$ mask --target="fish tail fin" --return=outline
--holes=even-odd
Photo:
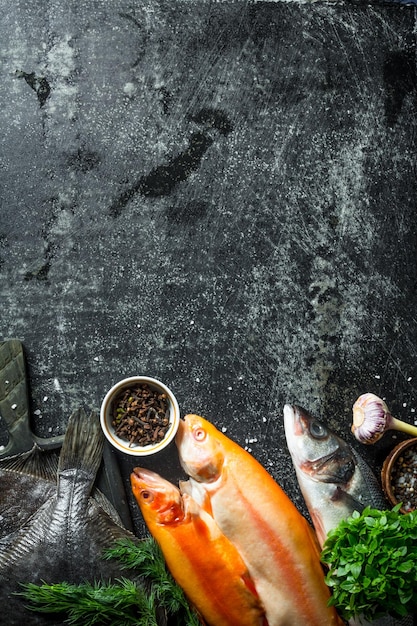
[[[98,415],[93,411],[89,416],[81,407],[70,416],[59,460],[58,473],[62,472],[68,469],[74,469],[81,470],[87,474],[93,480],[97,474],[102,458],[104,439],[100,426]]]

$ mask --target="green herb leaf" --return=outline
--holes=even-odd
[[[329,568],[326,578],[326,583],[332,590],[333,594],[329,604],[337,607],[344,618],[348,620],[360,614],[370,621],[384,614],[400,617],[417,610],[417,512],[413,511],[404,515],[400,513],[401,503],[389,511],[381,511],[368,507],[361,513],[356,511],[329,533],[322,551],[322,560]]]

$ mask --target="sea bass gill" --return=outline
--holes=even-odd
[[[154,472],[141,468],[135,468],[131,476],[132,490],[150,532],[161,548],[167,565],[173,576],[202,616],[207,626],[268,626],[264,616],[264,612],[245,564],[235,547],[222,533],[213,519],[188,495],[182,495],[177,487]]]
[[[343,624],[334,608],[326,607],[330,592],[325,583],[317,540],[310,526],[281,488],[264,468],[246,451],[219,431],[214,425],[198,415],[187,415],[181,422],[176,439],[181,465],[191,479],[181,485],[182,491],[189,493],[212,515],[222,531],[237,548],[247,565],[265,609],[267,619],[270,626],[334,626]]]
[[[284,410],[284,425],[288,448],[293,462],[300,488],[313,522],[321,547],[329,531],[337,526],[340,521],[347,518],[355,510],[362,511],[365,506],[370,505],[376,508],[383,508],[387,506],[377,480],[369,467],[351,446],[303,409],[297,406],[285,405]]]

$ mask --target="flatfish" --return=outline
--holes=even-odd
[[[84,581],[108,581],[125,575],[117,562],[102,559],[103,550],[112,546],[116,540],[124,538],[135,539],[134,535],[123,527],[114,508],[101,492],[94,490],[94,483],[102,458],[104,440],[97,414],[87,415],[83,409],[79,409],[70,416],[60,455],[54,450],[43,450],[35,443],[31,451],[0,459],[0,624],[11,626],[27,623],[33,625],[63,623],[46,618],[28,610],[23,599],[15,594],[22,590],[20,583],[55,583],[65,581],[76,583]]]
[[[93,490],[94,481],[102,458],[103,438],[97,414],[87,415],[83,409],[78,409],[69,419],[61,452],[41,450],[35,443],[31,451],[0,460],[0,598],[1,606],[0,623],[10,626],[26,623],[33,625],[62,623],[29,611],[21,597],[15,594],[21,590],[20,583],[32,582],[36,584],[67,581],[72,583],[114,580],[125,575],[116,561],[103,560],[102,555],[104,549],[112,546],[116,540],[126,538],[135,540],[135,536],[123,527],[114,508],[101,492]]]

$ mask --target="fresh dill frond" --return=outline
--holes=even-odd
[[[147,594],[137,585],[133,581],[123,578],[113,583],[81,583],[76,585],[65,582],[54,584],[46,584],[38,585],[31,583],[22,585],[23,589],[21,594],[30,602],[29,609],[35,611],[45,613],[65,613],[67,617],[66,622],[72,626],[92,626],[108,624],[112,626],[157,626],[155,597],[153,593]]]
[[[134,570],[134,578],[143,577],[147,583],[147,591],[128,578],[121,578],[112,583],[97,582],[93,584],[89,583],[71,584],[67,582],[37,585],[32,583],[22,585],[23,590],[20,594],[29,602],[28,608],[34,611],[45,613],[61,613],[66,615],[65,622],[72,626],[158,626],[157,613],[158,608],[165,609],[170,619],[169,624],[174,623],[178,626],[202,626],[197,614],[189,604],[181,588],[173,578],[167,569],[163,555],[157,543],[151,537],[136,543],[129,540],[119,540],[113,548],[106,550],[102,557],[106,559],[117,559],[123,568]]]
[[[160,547],[153,538],[149,537],[143,540],[138,544],[128,539],[123,539],[116,542],[114,547],[104,551],[104,558],[109,559],[116,558],[124,569],[131,569],[151,582],[152,588],[157,599],[170,615],[184,614],[184,619],[179,621],[187,626],[199,626],[200,622],[195,611],[190,606],[181,588],[176,582],[168,570]]]

